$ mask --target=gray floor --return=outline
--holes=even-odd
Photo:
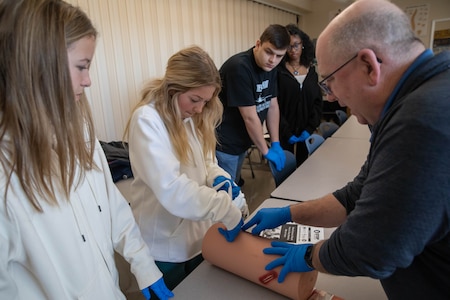
[[[242,177],[246,183],[240,188],[245,195],[249,208],[250,214],[265,200],[270,197],[271,192],[275,189],[275,183],[269,168],[266,161],[261,158],[259,151],[255,149],[252,151],[251,156],[254,178],[253,178],[248,159],[245,160],[242,171]]]

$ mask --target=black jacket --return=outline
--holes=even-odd
[[[301,88],[294,76],[286,69],[284,61],[278,65],[278,100],[280,111],[280,124],[279,128],[280,134],[280,141],[286,143],[292,135],[300,135],[303,130],[307,130],[310,134],[315,131],[321,121],[323,100],[321,91],[318,85],[318,76],[313,65],[311,66]]]

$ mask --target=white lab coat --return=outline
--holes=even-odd
[[[186,118],[184,122],[193,156],[188,164],[181,164],[175,153],[166,128],[156,109],[150,104],[141,107],[134,112],[131,120],[129,141],[130,159],[134,177],[131,187],[132,193],[129,200],[136,220],[155,260],[167,262],[184,262],[192,258],[200,253],[203,237],[209,227],[215,222],[222,222],[228,229],[232,229],[238,224],[242,217],[242,213],[233,203],[227,192],[221,191],[217,192],[211,187],[215,178],[220,175],[230,178],[228,174],[218,166],[214,153],[209,157],[204,157],[200,140],[195,132],[192,118]]]
[[[131,265],[131,269],[134,274],[141,289],[150,285],[160,278],[162,274],[155,264],[134,220],[131,210],[113,182],[103,150],[97,140],[95,147],[95,162],[100,169],[88,172],[77,189],[71,192],[69,202],[62,193],[58,195],[59,206],[51,206],[41,201],[44,212],[40,213],[33,209],[24,195],[16,177],[14,175],[5,201],[5,172],[0,172],[0,299],[90,299],[94,300],[105,299],[125,299],[119,288],[117,271],[114,260],[114,250],[123,255]]]

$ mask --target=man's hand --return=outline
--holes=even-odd
[[[245,224],[242,228],[242,230],[246,230],[256,224],[255,228],[252,229],[252,235],[259,235],[261,231],[267,229],[271,229],[292,221],[290,206],[280,208],[263,208],[258,211],[254,217]]]
[[[271,243],[272,248],[265,248],[263,251],[264,254],[268,254],[281,255],[281,257],[274,260],[268,264],[265,268],[267,270],[271,270],[279,266],[283,266],[279,275],[278,280],[279,283],[282,283],[289,272],[308,272],[314,270],[314,269],[308,266],[305,260],[305,254],[308,247],[313,244],[292,244],[284,242],[275,242],[277,241]]]

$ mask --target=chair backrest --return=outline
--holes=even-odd
[[[342,110],[336,110],[336,114],[339,120],[339,125],[341,125],[346,121],[348,117],[346,112]]]
[[[323,143],[325,139],[320,135],[315,133],[312,133],[305,141],[306,146],[310,155]]]
[[[281,171],[277,171],[275,165],[270,160],[269,162],[269,166],[275,182],[276,187],[277,187],[291,174],[295,171],[296,167],[296,159],[294,154],[293,153],[286,150],[283,150],[285,154],[286,158],[285,166],[284,167]]]
[[[321,122],[319,126],[319,131],[323,138],[325,139],[329,137],[337,131],[338,128],[339,130],[339,125],[333,122],[328,122],[324,121],[326,122]]]

